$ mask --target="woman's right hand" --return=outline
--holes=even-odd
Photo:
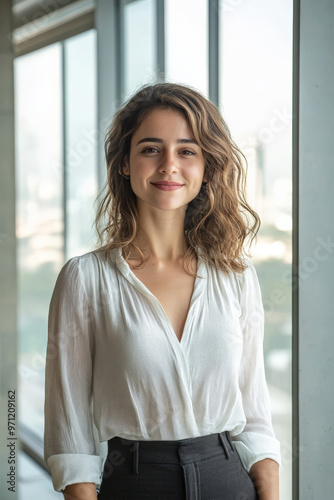
[[[64,500],[97,500],[96,484],[92,483],[78,483],[76,484],[69,485],[63,490]]]

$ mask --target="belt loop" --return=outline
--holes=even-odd
[[[230,445],[230,446],[232,453],[235,449],[233,442],[230,435],[229,431],[226,431],[226,437]]]
[[[133,474],[138,474],[139,472],[139,441],[135,441],[137,442],[134,442],[133,459]]]
[[[199,500],[200,496],[199,474],[197,462],[191,462],[193,463],[181,464],[184,474],[185,488],[186,492],[185,499],[188,500]]]
[[[221,443],[222,447],[223,447],[226,458],[227,459],[229,459],[229,452],[227,448],[225,438],[226,440],[226,434],[225,432],[221,432],[220,434],[219,432],[219,436]]]

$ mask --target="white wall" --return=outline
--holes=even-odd
[[[300,0],[299,78],[299,218],[299,266],[299,414],[299,500],[313,500],[333,498],[334,485],[333,462],[334,432],[334,198],[334,43],[334,0]]]
[[[11,31],[11,0],[2,0],[0,4],[0,140],[1,159],[0,164],[1,181],[0,186],[0,409],[0,498],[4,500],[17,498],[17,494],[7,489],[11,486],[7,482],[11,466],[15,467],[16,485],[17,492],[17,473],[18,441],[12,438],[17,437],[17,431],[13,437],[8,434],[8,391],[16,389],[16,283],[16,252],[15,229],[15,181],[14,158],[14,108],[13,85],[13,52],[10,35]],[[15,452],[15,463],[9,464],[10,449],[7,445],[13,441],[12,452]],[[17,411],[15,422],[17,430]],[[15,401],[17,407],[17,391]]]

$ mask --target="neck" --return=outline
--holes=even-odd
[[[139,214],[139,222],[140,232],[135,243],[139,246],[140,249],[148,251],[150,255],[149,260],[160,261],[177,261],[183,258],[187,248],[184,230],[184,222],[186,207],[181,207],[180,209],[168,211],[164,210],[155,210],[153,211],[142,208],[138,210]]]

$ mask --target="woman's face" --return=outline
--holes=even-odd
[[[169,108],[165,109],[156,108],[145,117],[137,130],[132,137],[129,156],[126,160],[123,170],[126,175],[130,175],[131,186],[136,196],[138,209],[144,204],[163,210],[175,210],[185,206],[196,197],[200,190],[204,177],[205,164],[202,150],[195,140],[188,123],[183,113]]]

